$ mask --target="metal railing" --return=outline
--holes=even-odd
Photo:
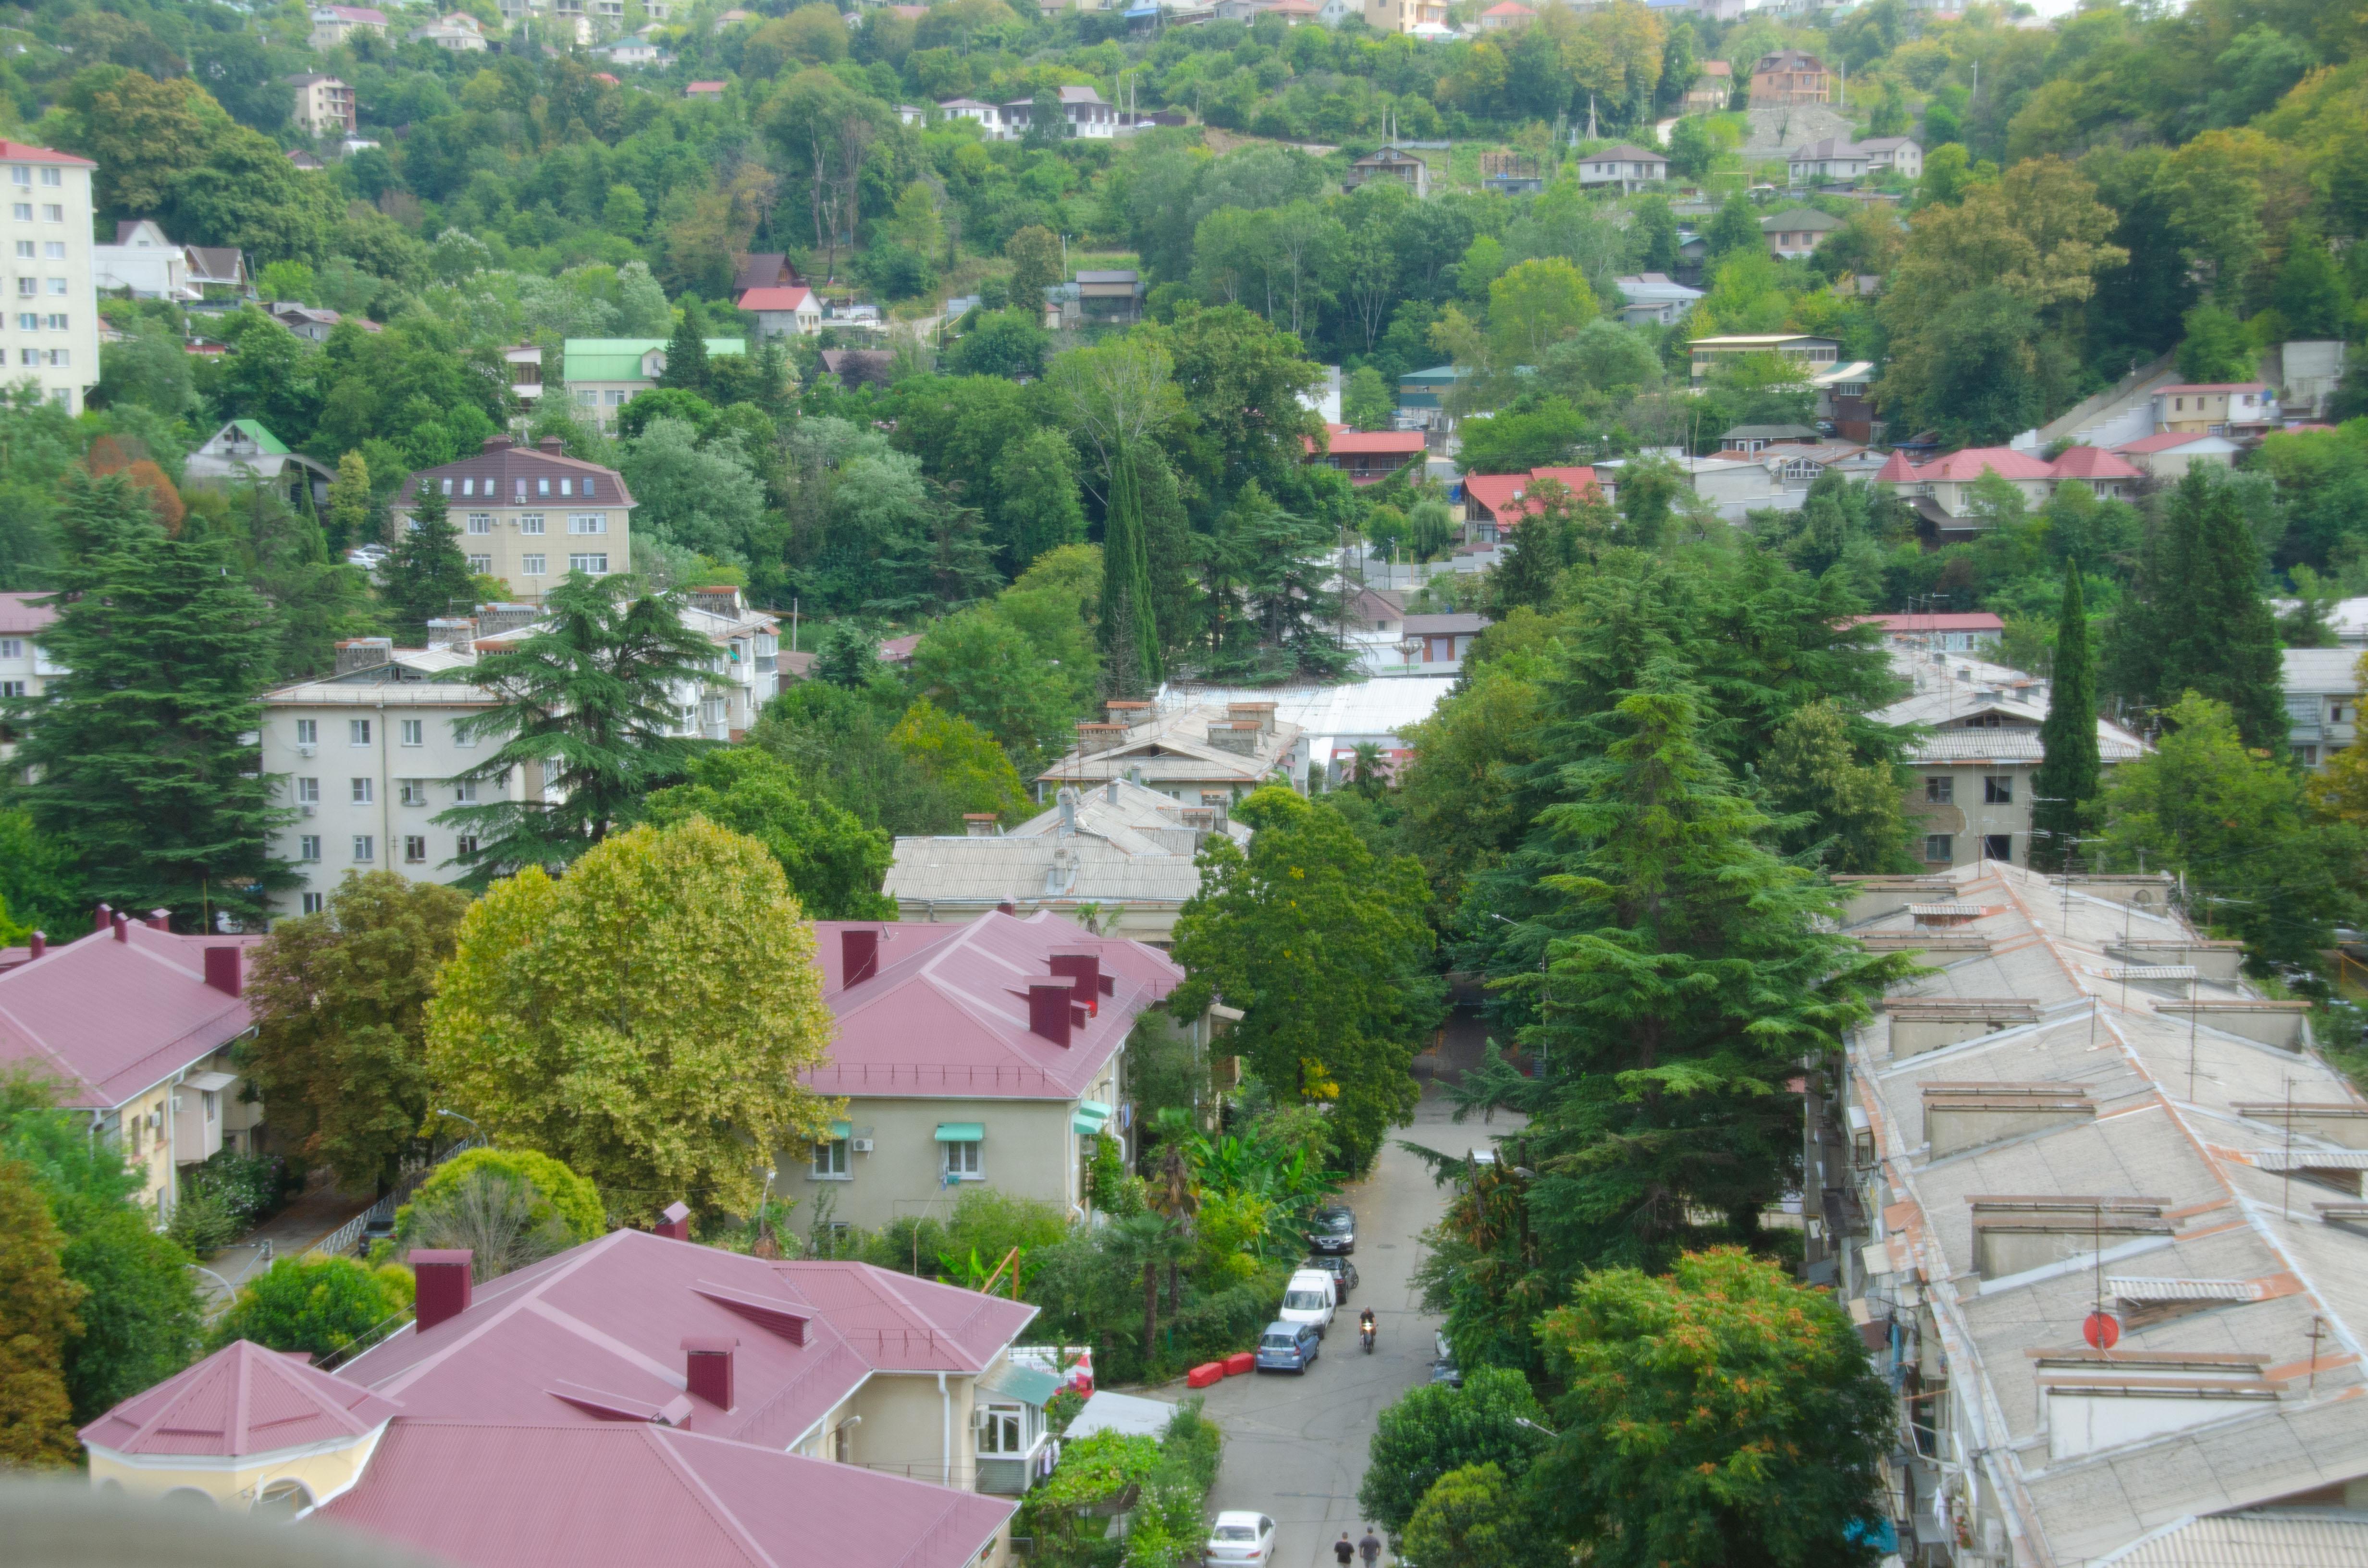
[[[373,1221],[389,1221],[438,1165],[470,1149],[484,1146],[484,1138],[473,1136],[454,1144],[438,1153],[433,1161],[404,1171],[392,1190],[334,1232],[307,1248],[304,1256],[339,1256],[351,1250]]]

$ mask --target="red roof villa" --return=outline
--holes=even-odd
[[[1421,430],[1362,432],[1340,424],[1326,424],[1326,446],[1320,449],[1312,439],[1304,438],[1308,465],[1328,465],[1347,474],[1354,486],[1375,483],[1424,459],[1425,437]]]
[[[866,1229],[951,1199],[968,1183],[1053,1203],[1076,1217],[1085,1213],[1084,1169],[1101,1136],[1131,1145],[1124,1051],[1132,1031],[1185,977],[1159,950],[1134,940],[1108,937],[1047,912],[1021,917],[999,909],[962,924],[817,922],[817,950],[837,1029],[828,1063],[806,1076],[817,1093],[846,1098],[848,1112],[830,1139],[781,1162],[783,1183],[800,1199]],[[1204,1044],[1200,1020],[1180,1026]],[[1040,889],[1013,887],[1013,898],[1038,896]],[[1160,1013],[1152,1027],[1178,1028]]]
[[[2060,484],[2081,483],[2100,499],[2123,499],[2133,495],[2146,474],[2115,453],[2093,447],[2072,446],[2051,461],[2033,452],[2006,448],[1968,449],[1939,456],[1919,465],[1896,450],[1875,475],[1875,482],[1912,502],[1929,535],[1941,544],[1974,537],[1988,525],[1975,508],[1974,485],[1988,473],[2013,484],[2030,506],[2041,506]]]
[[[470,1252],[417,1251],[418,1320],[332,1373],[241,1341],[114,1409],[83,1430],[94,1484],[343,1524],[472,1568],[521,1563],[983,1568],[1008,1560],[1011,1503],[1044,1454],[1042,1406],[1060,1381],[1007,1356],[1035,1308],[852,1263],[762,1260],[650,1233],[621,1231],[474,1287]]]
[[[1526,473],[1470,475],[1463,481],[1466,543],[1491,545],[1506,539],[1523,517],[1541,510],[1543,504],[1528,494],[1537,481],[1554,480],[1577,499],[1595,490],[1600,499],[1610,499],[1611,487],[1601,483],[1592,466],[1537,468]]]
[[[143,1198],[169,1218],[176,1196],[177,1167],[200,1163],[226,1146],[251,1153],[264,1116],[260,1105],[241,1102],[230,1048],[252,1028],[244,990],[245,949],[256,938],[173,935],[161,909],[136,920],[100,904],[90,935],[59,945],[34,932],[27,946],[0,949],[0,1065],[24,1066],[61,1085],[59,1104],[88,1114],[95,1135],[118,1142],[144,1179]]]

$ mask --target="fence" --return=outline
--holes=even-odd
[[[397,1210],[408,1199],[437,1165],[470,1149],[484,1146],[484,1139],[472,1136],[449,1147],[428,1163],[404,1171],[392,1190],[338,1229],[306,1249],[306,1256],[336,1256],[351,1251],[373,1221],[391,1221]]]

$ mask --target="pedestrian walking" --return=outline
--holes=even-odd
[[[1357,1548],[1365,1568],[1375,1568],[1383,1545],[1369,1524],[1366,1533],[1359,1542]]]
[[[1340,1568],[1349,1568],[1355,1557],[1356,1548],[1351,1542],[1349,1533],[1344,1531],[1336,1544],[1334,1550],[1337,1562]]]

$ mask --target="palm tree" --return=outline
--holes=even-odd
[[[1178,1310],[1180,1300],[1178,1278],[1179,1264],[1192,1239],[1192,1218],[1199,1209],[1200,1194],[1194,1183],[1192,1164],[1180,1139],[1172,1139],[1161,1146],[1146,1197],[1151,1209],[1176,1228],[1178,1245],[1167,1263],[1168,1309],[1171,1316]]]

